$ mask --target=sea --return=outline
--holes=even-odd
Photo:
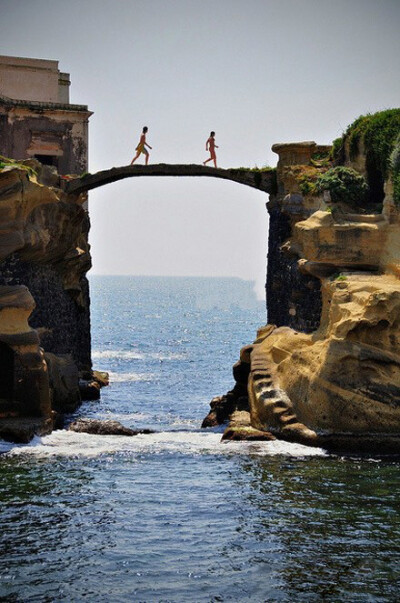
[[[92,343],[94,368],[110,372],[110,386],[102,390],[101,401],[85,402],[68,421],[78,418],[114,419],[131,428],[152,428],[156,433],[132,437],[88,435],[60,429],[27,445],[0,443],[0,561],[0,601],[10,603],[90,602],[97,603],[156,602],[197,603],[235,601],[252,602],[390,602],[400,601],[400,495],[399,462],[393,459],[329,455],[324,450],[283,442],[221,442],[222,428],[200,429],[211,399],[233,387],[232,369],[241,347],[255,340],[257,329],[266,323],[265,303],[256,298],[253,283],[236,278],[90,277],[92,308]]]

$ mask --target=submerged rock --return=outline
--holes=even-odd
[[[126,427],[119,422],[114,420],[110,420],[82,419],[78,419],[78,420],[70,424],[69,429],[70,431],[100,435],[114,435],[133,436],[141,434],[147,434],[154,433],[154,431],[149,429],[136,430]]]

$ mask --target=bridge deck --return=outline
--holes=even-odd
[[[139,165],[133,165],[117,167],[91,174],[85,175],[81,177],[66,181],[64,185],[65,192],[69,194],[80,194],[107,184],[130,177],[153,176],[203,176],[212,177],[229,180],[269,193],[273,192],[275,185],[275,170],[253,170],[241,168],[224,169],[194,164],[152,164],[147,166]]]

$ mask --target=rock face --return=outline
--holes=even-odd
[[[284,327],[261,330],[251,352],[251,370],[249,382],[249,400],[253,426],[264,429],[267,424],[271,431],[291,439],[320,444],[326,435],[349,434],[355,439],[358,434],[374,436],[384,449],[386,434],[400,435],[400,290],[398,281],[394,276],[383,275],[372,278],[362,274],[349,274],[345,280],[326,279],[323,288],[324,312],[320,328],[313,334],[306,334]]]
[[[234,180],[271,193],[268,208],[270,215],[267,285],[267,307],[270,324],[260,330],[255,342],[242,350],[239,362],[234,367],[235,386],[227,395],[215,399],[203,426],[212,426],[231,419],[225,439],[268,439],[277,437],[332,449],[400,453],[400,162],[391,158],[400,156],[400,109],[354,121],[337,155],[343,163],[334,169],[329,147],[307,142],[273,145],[280,158],[276,172],[261,173],[250,170],[215,170],[201,166],[127,166],[61,184],[59,175],[31,160],[0,169],[0,436],[20,441],[52,429],[55,411],[74,410],[82,395],[94,399],[106,377],[92,375],[90,353],[89,287],[85,275],[90,266],[87,213],[83,208],[85,191],[122,178],[143,175],[209,175]],[[369,182],[368,200],[357,198],[355,183],[362,174]],[[338,172],[347,178],[344,190]]]
[[[91,374],[89,294],[85,275],[91,264],[87,239],[89,224],[87,213],[81,206],[84,198],[68,197],[62,192],[58,175],[34,159],[4,166],[0,174],[0,351],[1,356],[0,417],[9,420],[12,416],[17,440],[21,441],[24,421],[27,425],[26,417],[42,417],[48,431],[52,431],[53,411],[64,412],[73,410],[81,401],[79,389],[79,373]],[[27,429],[27,434],[32,432],[32,424]],[[36,432],[45,432],[41,426]]]
[[[374,452],[379,454],[400,452],[400,210],[394,203],[389,174],[380,189],[386,191],[383,201],[370,196],[367,207],[352,207],[345,202],[335,205],[328,194],[320,193],[315,183],[332,165],[326,148],[308,142],[273,146],[280,158],[278,165],[278,192],[268,203],[271,218],[268,262],[267,302],[270,324],[259,330],[256,341],[240,355],[241,374],[249,373],[247,407],[252,428],[280,438],[338,451]],[[244,409],[243,382],[239,381],[228,395],[213,401],[210,415],[215,421],[231,419],[224,438],[240,438],[241,426],[237,418]],[[367,161],[361,156],[365,148],[361,140],[358,155],[351,160],[346,154],[346,165],[363,173]],[[241,395],[234,395],[242,387]]]
[[[0,172],[0,194],[1,206],[0,227],[0,286],[22,284],[28,287],[37,305],[31,317],[32,328],[41,328],[41,343],[48,352],[65,354],[72,353],[80,370],[91,370],[90,349],[90,326],[88,285],[85,275],[91,265],[88,242],[89,219],[86,212],[74,198],[69,198],[58,188],[40,184],[42,170],[46,178],[47,173],[37,161],[32,160],[21,163],[25,169],[15,168]],[[37,172],[37,177],[31,175],[33,167]]]
[[[308,166],[313,153],[320,152],[326,149],[313,142],[304,142],[272,146],[274,151],[280,153],[277,169],[277,195],[271,195],[267,207],[270,217],[268,244],[267,282],[266,287],[268,320],[279,326],[285,325],[307,332],[313,332],[319,325],[322,302],[320,280],[313,275],[298,271],[298,256],[294,250],[288,248],[287,243],[290,239],[295,224],[309,217],[321,204],[321,200],[309,199],[305,200],[300,190],[301,178],[305,172],[299,170],[305,165]]]
[[[34,301],[26,286],[5,286],[0,288],[0,335],[1,369],[2,377],[0,387],[0,402],[9,409],[1,414],[12,416],[17,416],[23,407],[30,416],[50,416],[51,408],[48,371],[43,352],[39,345],[38,333],[29,326],[28,319],[34,307]],[[17,404],[12,405],[13,400],[17,400]]]

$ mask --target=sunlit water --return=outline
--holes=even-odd
[[[75,416],[117,419],[127,426],[154,428],[158,433],[133,437],[101,436],[59,431],[21,447],[2,443],[0,461],[1,497],[1,602],[97,602],[158,601],[168,602],[266,601],[399,601],[399,466],[397,462],[372,459],[340,458],[327,455],[324,451],[281,442],[257,443],[220,443],[221,432],[200,429],[201,421],[208,411],[209,400],[232,387],[231,366],[237,359],[240,347],[254,339],[256,328],[265,322],[264,306],[251,296],[251,285],[238,280],[93,277],[91,283],[94,363],[97,369],[109,370],[113,385],[103,390],[101,402],[85,403]]]

